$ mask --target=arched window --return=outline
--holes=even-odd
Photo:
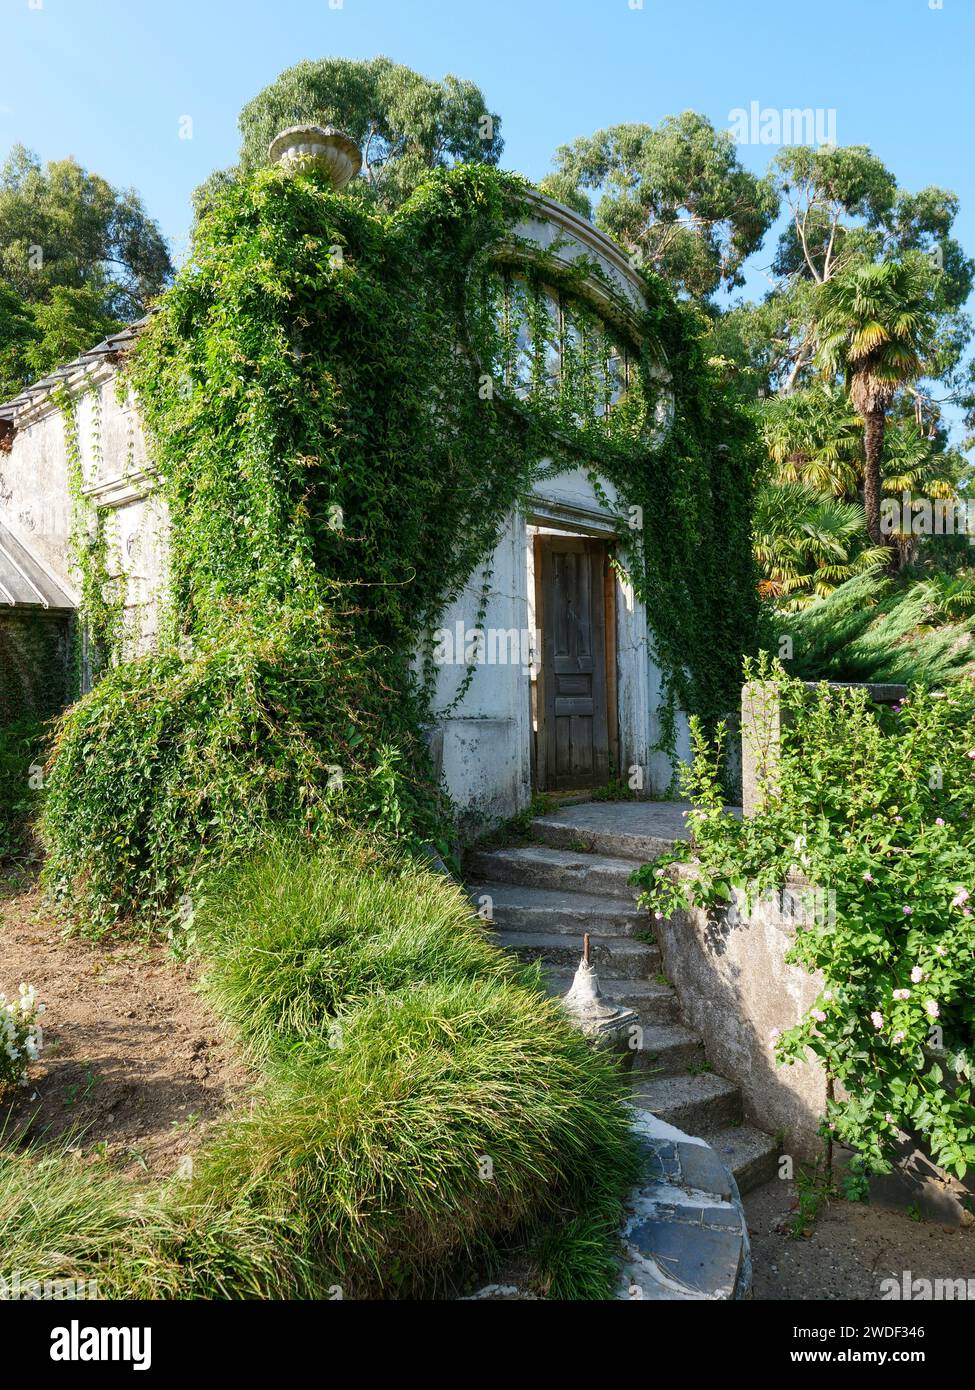
[[[617,332],[583,300],[512,269],[491,270],[485,283],[487,317],[493,328],[492,370],[505,389],[520,400],[546,400],[571,407],[572,419],[579,425],[608,417],[620,403],[639,390],[639,369],[634,353]]]

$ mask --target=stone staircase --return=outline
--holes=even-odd
[[[633,1105],[684,1134],[704,1137],[744,1193],[775,1175],[777,1151],[775,1140],[743,1121],[741,1092],[734,1083],[708,1070],[701,1039],[683,1024],[675,992],[662,976],[659,947],[639,938],[653,925],[647,913],[636,908],[637,890],[627,882],[634,868],[670,848],[683,835],[683,803],[598,802],[569,805],[532,821],[532,844],[474,852],[468,865],[468,891],[479,906],[488,899],[497,942],[525,960],[539,960],[550,993],[565,995],[580,959],[583,933],[591,934],[590,956],[604,996],[637,1011],[642,1029],[642,1046],[634,1055],[631,1080]]]

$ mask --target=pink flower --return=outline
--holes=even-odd
[[[898,815],[894,817],[895,823],[903,823],[903,817]]]
[[[946,947],[942,944],[940,944],[935,947],[935,954],[939,956],[944,956],[946,952]]]
[[[942,827],[946,824],[943,818],[939,817],[935,819],[935,824]]]
[[[970,899],[970,893],[965,887],[961,886],[957,889],[956,894],[951,903],[951,907],[963,907],[966,902]]]
[[[923,972],[919,966],[915,966],[912,970],[910,976],[911,982],[915,984],[920,983],[924,977]]]
[[[932,1000],[925,1001],[925,1010],[932,1019],[938,1018],[940,1013],[939,1007],[936,1001]]]
[[[876,1029],[879,1030],[883,1025],[883,1017],[881,1012],[876,1010],[871,1012],[870,1017],[871,1021]]]
[[[894,1118],[890,1112],[885,1113],[885,1122],[889,1124],[894,1124]]]
[[[895,1045],[900,1043],[905,1039],[905,1034],[903,1030],[898,1030],[893,1036],[892,1041]]]
[[[820,1023],[826,1021],[826,1015],[824,1011],[817,1009],[813,1009],[811,1012],[811,1016],[815,1021]]]
[[[832,1001],[834,996],[832,990],[826,990],[823,995],[823,999],[827,1001]]]
[[[975,760],[975,750],[967,752],[967,757],[970,759]]]
[[[896,1000],[905,1000],[911,997],[911,991],[905,988],[900,989],[895,989],[893,992],[893,998]]]
[[[658,921],[663,921],[663,913],[657,910],[654,914],[654,919]]]
[[[912,915],[913,909],[909,906],[904,906],[902,910],[904,915]]]
[[[874,880],[872,875],[869,871],[865,871],[863,875],[863,880],[866,882],[873,882]]]

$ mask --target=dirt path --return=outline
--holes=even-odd
[[[12,1105],[0,1106],[0,1126],[5,1144],[20,1142],[25,1134],[39,1142],[71,1138],[84,1158],[107,1158],[130,1178],[165,1177],[177,1168],[180,1158],[198,1147],[206,1130],[247,1085],[249,1077],[209,1010],[193,990],[194,973],[175,962],[164,948],[137,943],[92,944],[75,938],[64,940],[33,891],[0,898],[0,989],[11,998],[21,980],[33,984],[48,1009],[44,1016],[45,1047],[40,1062],[30,1070],[30,1083]]]
[[[807,1236],[792,1240],[786,1232],[795,1215],[796,1193],[793,1183],[774,1180],[746,1196],[744,1202],[752,1246],[755,1298],[775,1300],[883,1300],[882,1280],[894,1278],[902,1289],[905,1270],[914,1279],[971,1279],[970,1289],[975,1290],[975,1230],[916,1221],[904,1212],[836,1199],[824,1206]]]

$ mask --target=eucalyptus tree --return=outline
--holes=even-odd
[[[43,167],[35,155],[20,145],[14,147],[0,170],[0,274],[26,303],[46,303],[55,287],[94,292],[107,322],[131,319],[145,312],[150,299],[159,293],[171,279],[173,268],[164,238],[134,191],[116,189],[100,176],[84,169],[73,159],[54,160]]]
[[[720,286],[731,287],[743,284],[742,264],[760,245],[778,210],[778,201],[770,179],[757,177],[742,166],[730,132],[717,130],[703,114],[687,111],[653,126],[645,124],[617,124],[558,148],[554,156],[555,170],[540,186],[565,201],[584,199],[586,190],[599,194],[594,213],[596,223],[685,295],[708,297]]]
[[[363,155],[362,178],[355,187],[388,211],[401,204],[430,170],[456,163],[497,163],[503,148],[500,116],[488,108],[485,96],[475,83],[450,75],[435,81],[383,56],[368,60],[332,59],[306,60],[284,71],[242,108],[238,122],[241,138],[238,166],[213,173],[195,192],[194,203],[200,215],[224,186],[266,164],[269,141],[285,127],[306,123],[335,126],[347,132],[359,144]]]
[[[952,233],[960,202],[954,193],[931,185],[914,194],[900,187],[893,173],[865,146],[785,147],[773,161],[769,175],[789,215],[771,263],[772,287],[764,305],[752,311],[777,327],[777,350],[769,359],[770,389],[786,393],[810,381],[815,374],[817,289],[856,262],[902,259],[908,252],[922,253],[935,273],[932,283],[932,306],[938,317],[938,355],[928,364],[949,393],[958,389],[961,364],[972,330],[962,308],[975,283],[975,261],[968,257]],[[928,396],[929,413],[936,415],[936,401]]]
[[[69,360],[121,325],[145,313],[151,300],[168,284],[173,270],[164,237],[135,192],[113,188],[105,179],[84,169],[73,159],[54,160],[43,167],[35,155],[19,144],[13,148],[0,170],[0,399],[8,399],[34,378]]]

